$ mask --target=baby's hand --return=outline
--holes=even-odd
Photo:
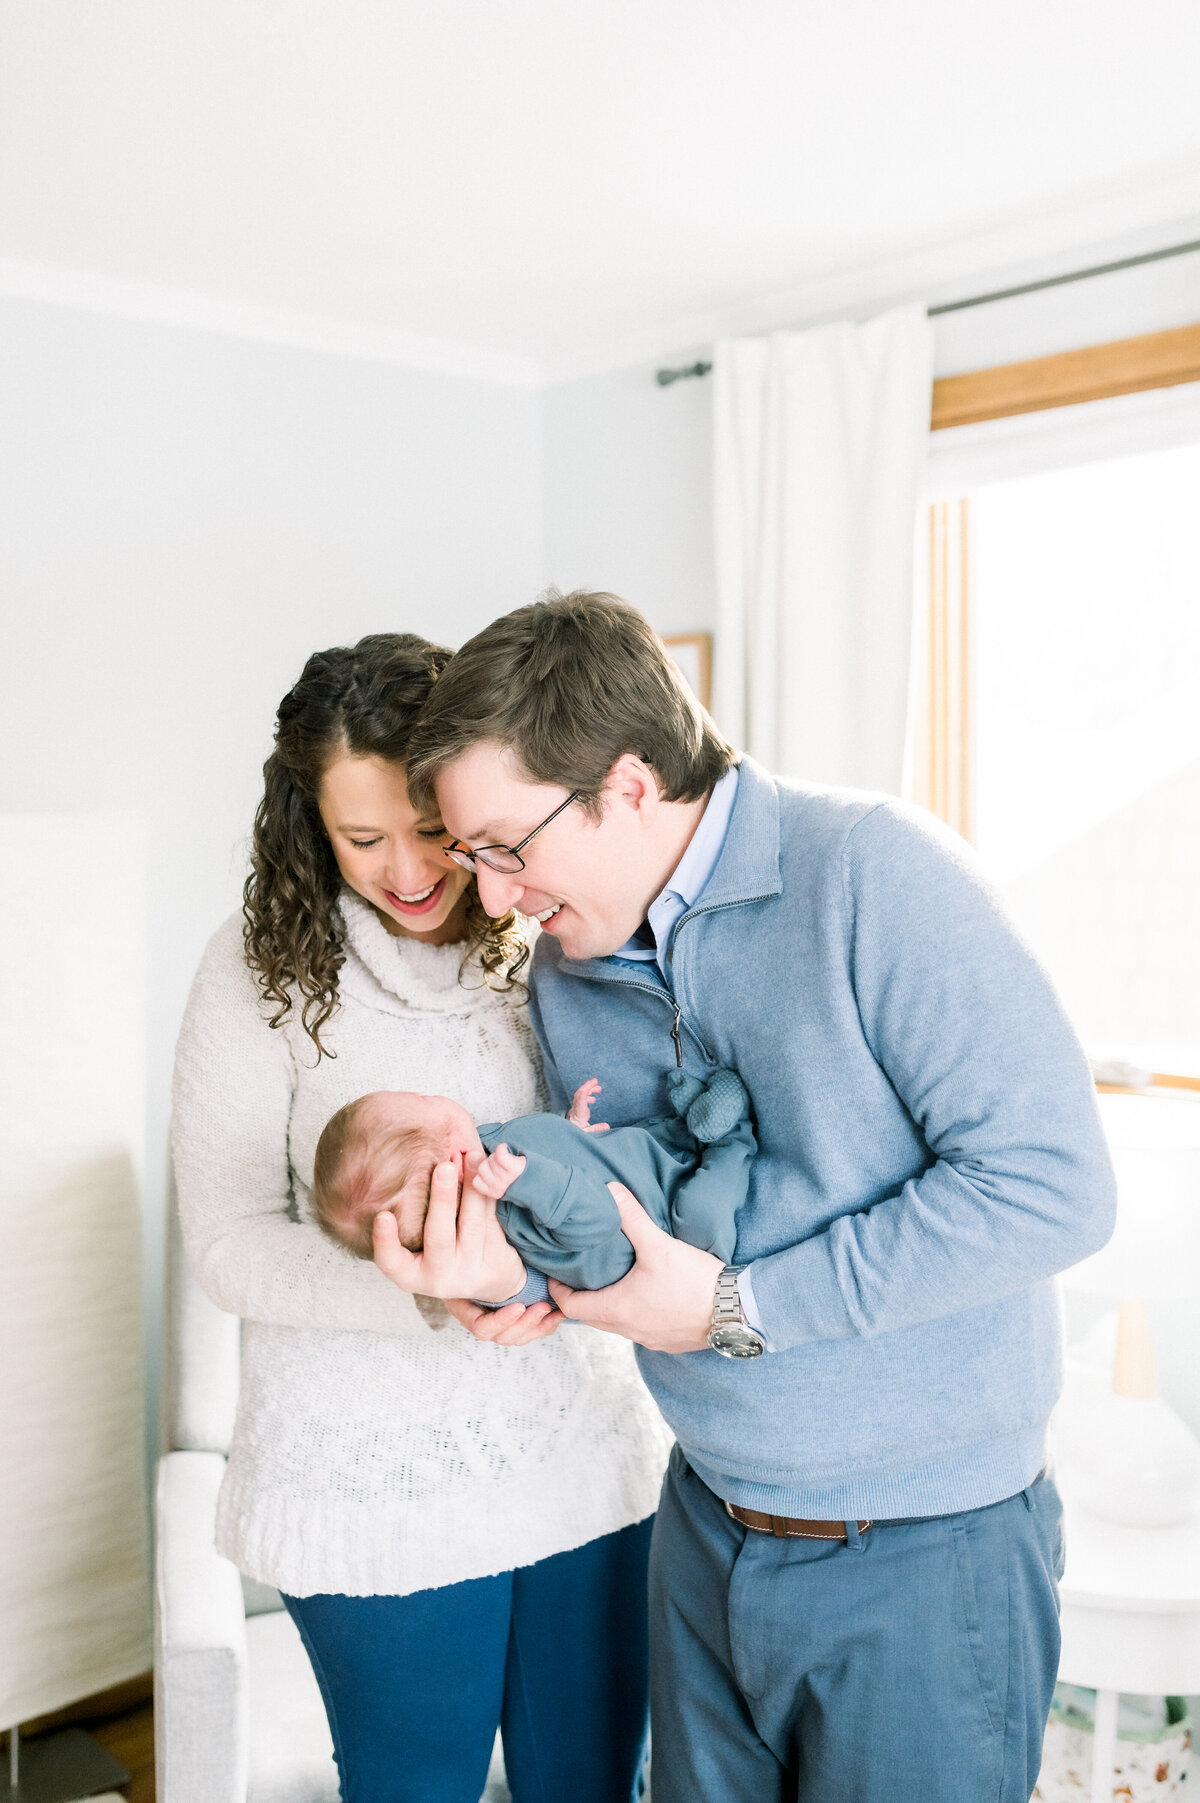
[[[495,1200],[503,1198],[511,1184],[517,1180],[526,1167],[526,1157],[511,1152],[507,1145],[500,1144],[480,1162],[471,1174],[472,1185],[483,1195]]]
[[[602,1087],[598,1079],[592,1078],[579,1086],[575,1093],[567,1119],[583,1130],[596,1132],[609,1130],[608,1123],[592,1123],[590,1119],[591,1108]]]

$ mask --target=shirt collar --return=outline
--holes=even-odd
[[[715,785],[702,816],[678,864],[664,887],[650,904],[644,926],[613,955],[636,961],[659,961],[676,922],[702,894],[720,858],[737,794],[738,772],[736,766],[730,768]]]
[[[738,771],[734,765],[722,776],[714,787],[704,812],[675,870],[665,886],[662,894],[673,893],[689,907],[701,896],[720,857],[737,793]]]

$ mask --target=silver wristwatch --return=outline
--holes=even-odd
[[[765,1343],[761,1335],[748,1325],[745,1319],[738,1287],[738,1276],[743,1267],[726,1265],[720,1274],[716,1285],[712,1323],[707,1343],[710,1348],[728,1358],[754,1358],[765,1352]]]

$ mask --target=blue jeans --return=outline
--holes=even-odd
[[[1027,1803],[1036,1781],[1059,1653],[1056,1577],[1061,1573],[1061,1508],[1048,1479],[990,1507],[921,1521],[878,1524],[846,1541],[777,1539],[736,1523],[674,1448],[654,1531],[650,1570],[654,1803]]]
[[[479,1803],[498,1725],[513,1803],[630,1803],[641,1795],[648,1717],[646,1570],[652,1520],[646,1521],[512,1572],[401,1596],[283,1598],[308,1650],[329,1716],[344,1803]]]

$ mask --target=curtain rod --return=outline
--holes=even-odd
[[[927,309],[928,317],[934,317],[1036,292],[1194,252],[1200,251],[1200,239],[1098,265],[955,301],[935,305]],[[658,385],[665,387],[679,380],[706,376],[712,369],[712,361],[698,361],[685,367],[659,369],[655,374]]]

